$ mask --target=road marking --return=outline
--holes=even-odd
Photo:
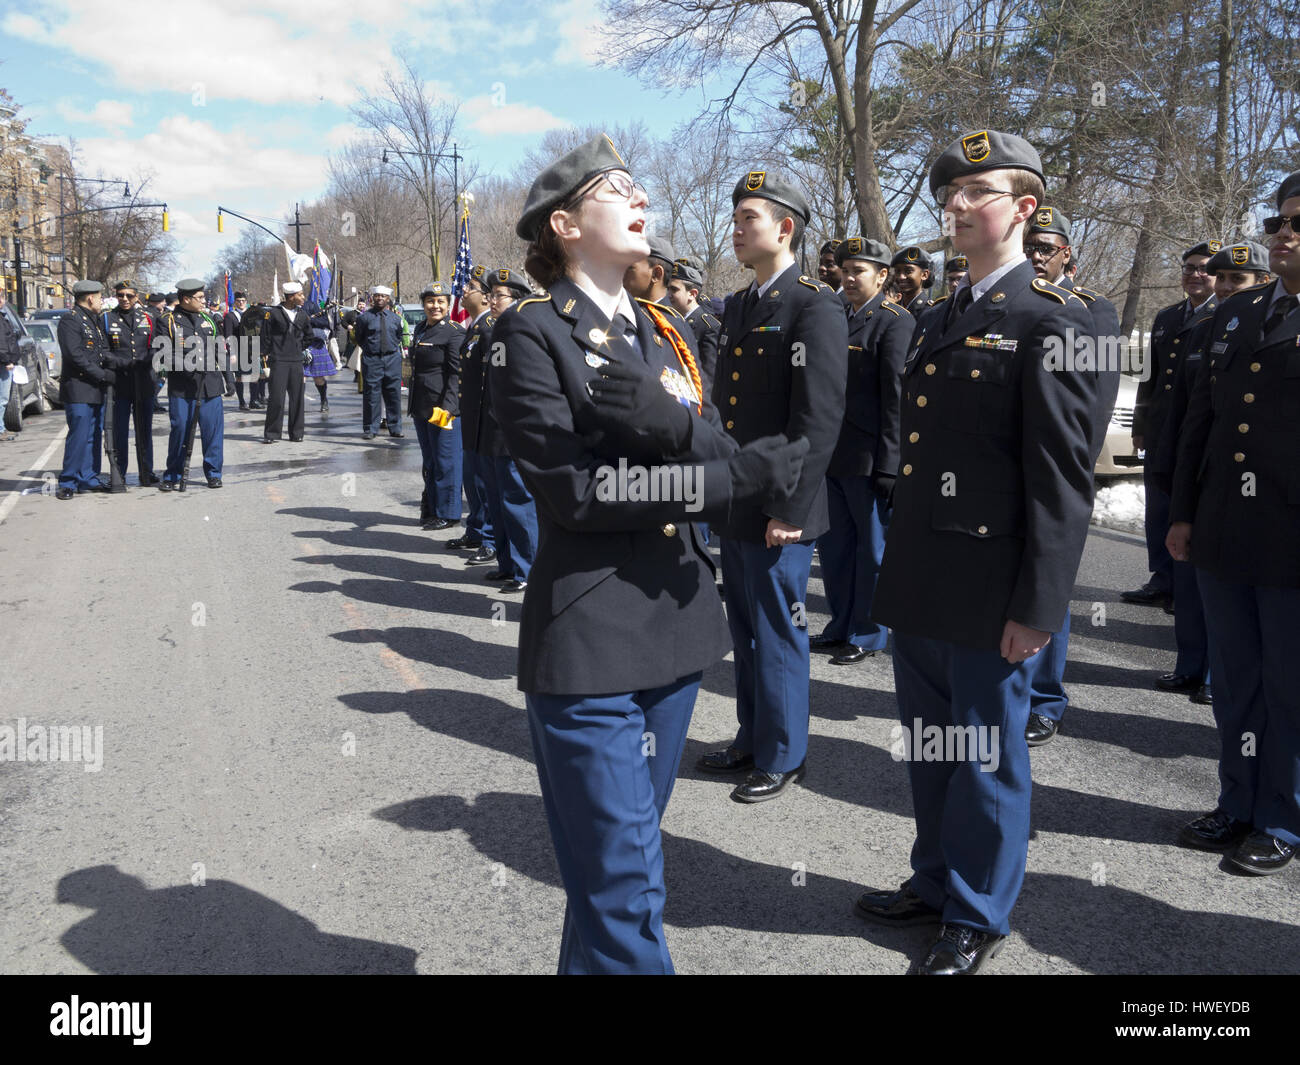
[[[43,471],[45,464],[64,440],[69,432],[66,422],[55,438],[37,460],[34,468],[39,472]],[[0,503],[0,524],[4,521],[23,494],[23,490],[21,486],[12,490],[4,501]],[[43,481],[43,477],[33,477],[24,475],[19,480],[28,480]]]

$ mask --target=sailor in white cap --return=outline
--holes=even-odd
[[[302,441],[304,434],[304,356],[310,334],[309,317],[302,308],[305,297],[300,283],[290,281],[281,286],[283,297],[279,306],[264,310],[260,336],[260,346],[270,368],[263,442],[269,444],[281,439],[286,408],[288,413],[289,441]]]
[[[363,438],[369,440],[377,434],[382,406],[390,437],[403,437],[400,406],[401,364],[403,345],[402,317],[391,308],[392,289],[378,284],[370,288],[371,308],[359,315],[354,326],[354,339],[361,352],[363,391]]]

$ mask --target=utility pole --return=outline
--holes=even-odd
[[[304,222],[300,220],[299,204],[295,202],[295,221],[291,224],[295,231],[295,251],[301,255],[301,228],[310,226],[311,222]]]
[[[412,150],[389,148],[382,150],[381,162],[386,165],[390,154],[398,156],[413,156],[436,161],[441,159],[450,158],[453,163],[453,203],[459,205],[458,162],[464,158],[458,151],[458,145],[453,141],[450,151],[426,153]],[[431,232],[430,236],[433,252],[432,263],[435,280],[440,277],[440,264],[435,231],[438,223],[437,217],[430,217]],[[430,199],[434,201],[434,190],[430,188]]]

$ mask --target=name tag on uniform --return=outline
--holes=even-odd
[[[1012,352],[1017,351],[1018,341],[1013,339],[1005,339],[999,334],[990,334],[983,337],[967,337],[964,342],[965,346],[985,350],[994,350]]]
[[[1228,348],[1228,343],[1225,341],[1211,343],[1210,350],[1212,354],[1221,354],[1226,352]]]

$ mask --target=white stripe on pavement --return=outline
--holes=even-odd
[[[69,427],[65,424],[51,443],[37,460],[34,467],[39,474],[43,471],[46,463],[66,437]],[[11,491],[7,497],[0,503],[0,523],[4,522],[9,513],[23,494],[24,489],[21,485]],[[42,482],[43,478],[39,476],[33,477],[25,474],[20,480],[31,480]]]

